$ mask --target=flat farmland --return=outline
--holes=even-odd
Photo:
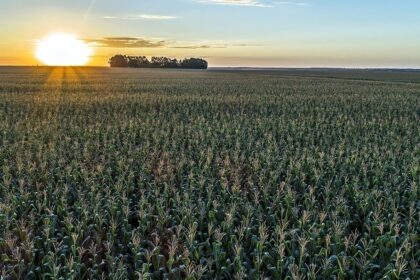
[[[2,67],[0,72],[0,273],[4,279],[420,279],[420,241],[420,72],[342,71],[335,70],[315,71],[155,70],[61,67]]]

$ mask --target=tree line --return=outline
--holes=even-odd
[[[119,55],[115,55],[109,59],[109,63],[111,67],[116,67],[139,68],[171,68],[194,69],[208,69],[208,63],[206,60],[199,58],[186,58],[181,60],[165,57],[153,57],[149,60],[146,56],[135,56]]]

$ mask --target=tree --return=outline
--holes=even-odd
[[[150,63],[148,59],[146,58],[148,57],[142,56],[138,56],[137,59],[139,62],[139,67],[146,67],[144,68],[150,67]]]
[[[176,59],[169,59],[167,62],[167,68],[179,68],[181,67],[180,62]]]
[[[187,58],[189,59],[184,59],[181,64],[182,69],[183,68],[190,69],[207,69],[208,67],[208,62],[200,58]]]
[[[200,58],[190,58],[182,60],[179,60],[166,57],[152,57],[150,61],[144,56],[135,56],[117,55],[109,59],[110,67],[118,67],[141,68],[174,68],[197,69],[208,69],[208,62]]]
[[[109,61],[110,66],[113,67],[128,67],[128,60],[127,56],[121,55],[116,55],[112,57],[111,57]]]
[[[128,57],[128,60],[127,67],[132,68],[139,68],[140,66],[139,61],[134,57]]]
[[[159,68],[163,67],[162,66],[162,57],[152,57],[151,60],[152,67]]]

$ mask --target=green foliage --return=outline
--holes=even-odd
[[[2,68],[0,76],[0,279],[371,279],[419,279],[420,244],[419,240],[420,128],[419,124],[420,84],[300,77],[270,72],[210,72],[72,68]]]

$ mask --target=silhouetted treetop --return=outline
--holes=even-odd
[[[152,57],[150,61],[144,56],[133,56],[119,55],[115,55],[109,59],[109,63],[111,67],[118,67],[141,68],[171,68],[194,69],[208,69],[208,62],[200,58],[186,58],[181,60],[164,57]]]

